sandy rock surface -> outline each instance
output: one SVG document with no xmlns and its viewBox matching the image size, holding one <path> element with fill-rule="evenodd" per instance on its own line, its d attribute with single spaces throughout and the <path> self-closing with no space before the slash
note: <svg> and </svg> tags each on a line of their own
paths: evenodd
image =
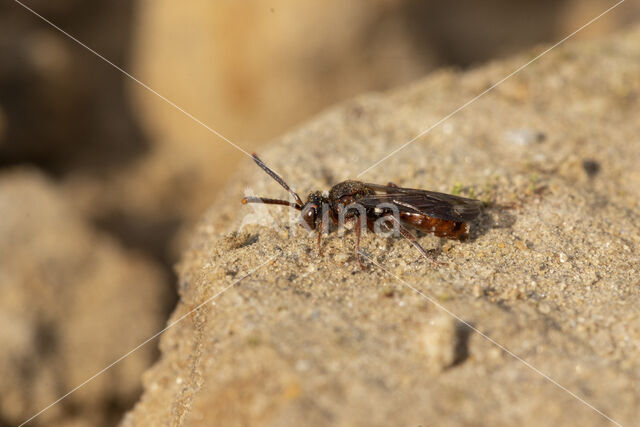
<svg viewBox="0 0 640 427">
<path fill-rule="evenodd" d="M 96 232 L 70 208 L 70 204 L 44 176 L 32 170 L 13 170 L 0 173 L 0 348 L 0 425 L 18 425 L 80 384 L 161 328 L 166 297 L 162 285 L 165 278 L 160 270 L 145 257 L 124 249 L 113 240 Z M 61 425 L 90 426 L 113 425 L 120 413 L 132 404 L 140 391 L 140 376 L 156 356 L 156 350 L 151 346 L 138 351 L 35 419 L 30 425 Z"/>
<path fill-rule="evenodd" d="M 441 242 L 431 236 L 420 237 L 421 244 L 447 266 L 433 266 L 402 239 L 384 239 L 368 233 L 361 243 L 369 269 L 361 271 L 353 254 L 354 236 L 349 231 L 342 239 L 335 230 L 324 241 L 324 258 L 317 257 L 315 241 L 290 224 L 286 208 L 268 207 L 257 211 L 238 202 L 245 193 L 284 198 L 284 191 L 249 160 L 203 218 L 179 267 L 181 301 L 171 319 L 179 322 L 161 338 L 162 359 L 144 375 L 145 394 L 124 420 L 123 426 L 183 425 L 606 425 L 609 421 L 594 408 L 621 424 L 634 425 L 640 415 L 640 267 L 640 168 L 640 28 L 631 31 L 606 41 L 563 44 L 387 160 L 360 176 L 362 180 L 472 195 L 489 203 L 481 217 L 473 223 L 469 242 Z M 264 161 L 304 194 L 358 174 L 538 54 L 539 50 L 461 74 L 443 70 L 413 85 L 385 94 L 366 95 L 332 109 L 282 138 L 261 153 Z"/>
</svg>

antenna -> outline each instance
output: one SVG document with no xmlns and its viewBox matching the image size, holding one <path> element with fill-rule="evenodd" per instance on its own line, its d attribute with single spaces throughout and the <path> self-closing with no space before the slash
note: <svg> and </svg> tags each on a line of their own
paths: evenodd
<svg viewBox="0 0 640 427">
<path fill-rule="evenodd" d="M 253 159 L 259 167 L 260 167 L 277 182 L 291 194 L 297 203 L 301 208 L 304 204 L 299 195 L 290 188 L 284 181 L 284 180 L 262 162 L 258 157 L 256 153 L 253 153 L 252 156 Z M 242 200 L 247 200 L 247 202 L 251 202 L 255 203 L 255 201 L 251 201 L 246 198 Z M 288 203 L 287 201 L 287 205 L 291 205 Z"/>
</svg>

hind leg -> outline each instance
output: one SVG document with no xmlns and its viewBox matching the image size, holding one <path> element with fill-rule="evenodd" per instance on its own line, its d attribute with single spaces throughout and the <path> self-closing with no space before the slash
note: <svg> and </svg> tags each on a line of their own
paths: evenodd
<svg viewBox="0 0 640 427">
<path fill-rule="evenodd" d="M 417 241 L 416 237 L 405 227 L 398 220 L 394 215 L 387 216 L 392 219 L 398 226 L 400 233 L 411 242 L 411 244 L 419 250 L 423 256 L 425 258 L 437 265 L 447 265 L 446 263 L 442 263 L 437 261 L 430 256 L 426 251 Z"/>
</svg>

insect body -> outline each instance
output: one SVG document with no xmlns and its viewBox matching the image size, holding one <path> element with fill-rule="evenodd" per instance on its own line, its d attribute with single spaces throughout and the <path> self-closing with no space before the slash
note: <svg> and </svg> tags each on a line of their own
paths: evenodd
<svg viewBox="0 0 640 427">
<path fill-rule="evenodd" d="M 356 237 L 356 256 L 360 264 L 364 268 L 360 256 L 360 238 L 363 225 L 372 231 L 388 230 L 394 227 L 416 247 L 427 259 L 431 259 L 408 228 L 414 229 L 445 238 L 463 240 L 468 234 L 468 222 L 480 215 L 481 203 L 477 200 L 437 192 L 399 187 L 394 184 L 380 185 L 348 180 L 334 185 L 326 197 L 319 191 L 310 193 L 306 203 L 273 171 L 266 166 L 254 153 L 253 160 L 268 174 L 292 195 L 294 202 L 284 200 L 259 197 L 244 197 L 242 203 L 259 203 L 289 206 L 300 211 L 302 220 L 310 230 L 315 230 L 318 234 L 318 248 L 321 255 L 321 241 L 323 229 L 328 228 L 326 222 L 330 219 L 336 226 L 340 226 L 342 220 L 355 221 Z"/>
</svg>

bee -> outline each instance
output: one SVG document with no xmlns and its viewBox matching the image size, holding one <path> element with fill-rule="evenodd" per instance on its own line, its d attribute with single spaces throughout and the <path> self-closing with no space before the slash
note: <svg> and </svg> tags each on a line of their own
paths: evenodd
<svg viewBox="0 0 640 427">
<path fill-rule="evenodd" d="M 323 230 L 328 229 L 329 220 L 338 227 L 345 221 L 355 221 L 356 241 L 355 253 L 361 268 L 365 268 L 360 256 L 360 239 L 365 225 L 370 231 L 388 230 L 393 227 L 416 247 L 425 258 L 433 261 L 409 229 L 433 234 L 439 237 L 463 241 L 468 235 L 468 223 L 478 217 L 481 211 L 482 203 L 478 200 L 432 191 L 400 187 L 392 183 L 383 185 L 347 180 L 334 185 L 325 197 L 321 191 L 310 192 L 305 203 L 300 197 L 281 177 L 263 163 L 255 153 L 252 157 L 256 164 L 292 195 L 294 201 L 261 197 L 246 197 L 241 200 L 243 204 L 256 203 L 289 206 L 301 212 L 302 224 L 310 230 L 317 232 L 318 253 L 322 256 L 322 247 L 321 243 Z M 376 230 L 376 224 L 381 226 Z"/>
</svg>

